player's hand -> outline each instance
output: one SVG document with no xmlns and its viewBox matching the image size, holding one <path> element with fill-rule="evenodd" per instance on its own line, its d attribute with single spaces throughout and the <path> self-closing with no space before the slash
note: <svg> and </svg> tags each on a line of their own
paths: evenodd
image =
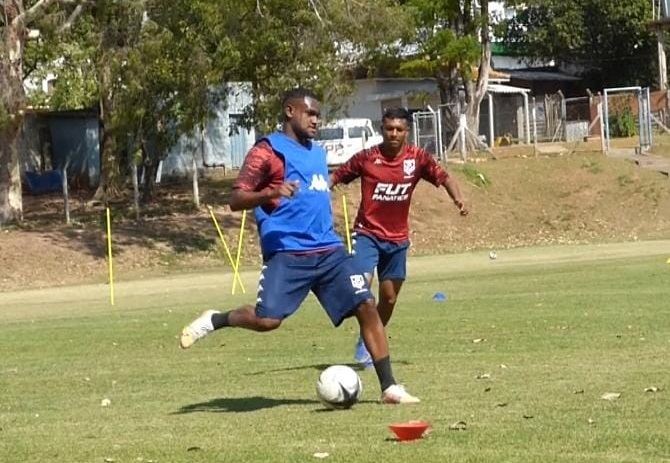
<svg viewBox="0 0 670 463">
<path fill-rule="evenodd" d="M 298 192 L 299 188 L 299 181 L 290 181 L 286 182 L 279 186 L 273 189 L 271 194 L 272 198 L 278 198 L 282 197 L 291 198 Z"/>
<path fill-rule="evenodd" d="M 458 207 L 460 215 L 462 216 L 466 216 L 470 213 L 469 212 L 465 204 L 461 201 L 455 201 L 455 205 Z"/>
</svg>

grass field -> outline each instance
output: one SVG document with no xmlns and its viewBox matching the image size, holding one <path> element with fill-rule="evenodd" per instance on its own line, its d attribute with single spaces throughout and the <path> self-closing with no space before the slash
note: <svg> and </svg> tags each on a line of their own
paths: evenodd
<svg viewBox="0 0 670 463">
<path fill-rule="evenodd" d="M 116 284 L 116 306 L 109 307 L 107 285 L 96 285 L 0 294 L 0 459 L 3 463 L 56 462 L 316 462 L 315 453 L 326 452 L 330 462 L 670 462 L 670 373 L 668 366 L 670 348 L 670 240 L 596 246 L 548 247 L 499 252 L 496 261 L 485 252 L 412 259 L 409 279 L 389 331 L 396 376 L 424 401 L 416 406 L 384 406 L 377 403 L 379 393 L 373 371 L 360 372 L 365 386 L 363 401 L 349 411 L 324 411 L 315 397 L 314 384 L 322 367 L 350 361 L 356 329 L 352 321 L 335 331 L 312 299 L 276 333 L 258 334 L 232 330 L 216 332 L 187 352 L 178 350 L 176 336 L 182 325 L 206 308 L 227 306 L 254 299 L 255 271 L 243 274 L 248 294 L 231 296 L 231 275 L 223 273 L 194 274 Z M 432 433 L 421 441 L 401 444 L 390 439 L 388 423 L 420 418 L 432 422 Z M 447 302 L 434 302 L 431 296 L 438 291 L 448 294 Z M 465 421 L 466 430 L 450 430 L 450 424 Z M 604 393 L 622 394 L 615 401 L 601 399 Z"/>
</svg>

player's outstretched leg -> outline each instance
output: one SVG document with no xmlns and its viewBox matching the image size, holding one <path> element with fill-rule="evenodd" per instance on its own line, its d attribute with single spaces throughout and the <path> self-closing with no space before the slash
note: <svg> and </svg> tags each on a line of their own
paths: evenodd
<svg viewBox="0 0 670 463">
<path fill-rule="evenodd" d="M 401 386 L 396 383 L 392 370 L 388 346 L 388 342 L 384 328 L 373 300 L 369 300 L 359 306 L 356 312 L 356 317 L 359 323 L 361 331 L 361 335 L 371 355 L 374 367 L 379 380 L 382 392 L 381 402 L 387 404 L 407 404 L 420 402 L 420 399 L 411 395 Z"/>
<path fill-rule="evenodd" d="M 234 327 L 246 329 L 259 332 L 271 331 L 277 328 L 281 325 L 281 320 L 272 318 L 260 317 L 255 313 L 254 306 L 248 305 L 226 312 L 221 312 L 213 310 L 208 310 L 204 312 L 197 318 L 188 325 L 182 329 L 180 340 L 180 347 L 183 349 L 188 349 L 195 343 L 212 332 L 225 327 Z"/>
<path fill-rule="evenodd" d="M 219 312 L 212 310 L 208 310 L 204 312 L 196 319 L 182 329 L 180 339 L 180 347 L 183 349 L 188 349 L 196 342 L 215 330 L 212 321 L 212 315 Z"/>
</svg>

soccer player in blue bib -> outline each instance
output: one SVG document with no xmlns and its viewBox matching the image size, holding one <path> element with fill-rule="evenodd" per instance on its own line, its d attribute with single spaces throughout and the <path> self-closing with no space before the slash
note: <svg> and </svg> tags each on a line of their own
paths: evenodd
<svg viewBox="0 0 670 463">
<path fill-rule="evenodd" d="M 333 324 L 337 327 L 348 317 L 356 317 L 360 327 L 360 334 L 369 352 L 380 383 L 383 403 L 396 404 L 415 403 L 420 401 L 395 382 L 392 370 L 386 333 L 365 276 L 353 266 L 353 261 L 344 249 L 342 240 L 334 230 L 325 150 L 312 142 L 319 124 L 321 104 L 310 90 L 298 88 L 287 92 L 282 102 L 283 120 L 282 130 L 261 139 L 247 154 L 229 201 L 232 210 L 254 209 L 263 258 L 256 306 L 249 305 L 223 312 L 208 310 L 181 331 L 180 346 L 185 350 L 213 331 L 229 327 L 243 328 L 259 332 L 271 331 L 279 327 L 283 320 L 295 312 L 311 290 L 320 302 Z"/>
</svg>

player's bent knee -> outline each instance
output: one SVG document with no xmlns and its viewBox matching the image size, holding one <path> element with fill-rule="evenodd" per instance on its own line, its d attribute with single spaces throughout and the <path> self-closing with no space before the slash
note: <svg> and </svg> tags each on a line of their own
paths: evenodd
<svg viewBox="0 0 670 463">
<path fill-rule="evenodd" d="M 387 296 L 380 299 L 380 304 L 382 301 L 384 305 L 388 307 L 392 308 L 396 305 L 397 299 L 398 298 L 394 295 L 395 296 Z"/>
<path fill-rule="evenodd" d="M 276 329 L 280 326 L 282 321 L 278 319 L 264 318 L 257 318 L 257 331 L 263 331 L 261 332 L 271 331 Z"/>
<path fill-rule="evenodd" d="M 357 309 L 356 314 L 357 318 L 361 319 L 362 318 L 366 319 L 370 317 L 378 317 L 377 308 L 374 299 L 368 299 L 360 304 Z"/>
</svg>

